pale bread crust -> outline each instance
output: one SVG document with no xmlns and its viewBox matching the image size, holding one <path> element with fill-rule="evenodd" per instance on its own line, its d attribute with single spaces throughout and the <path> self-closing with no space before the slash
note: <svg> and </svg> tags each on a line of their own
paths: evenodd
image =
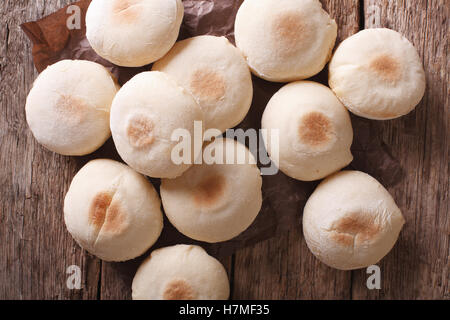
<svg viewBox="0 0 450 320">
<path fill-rule="evenodd" d="M 152 63 L 165 55 L 175 43 L 178 36 L 184 13 L 184 8 L 181 0 L 92 0 L 86 15 L 86 36 L 91 46 L 98 55 L 119 66 L 132 67 L 139 67 Z"/>
<path fill-rule="evenodd" d="M 171 222 L 180 232 L 189 237 L 198 240 L 213 243 L 230 240 L 246 230 L 256 218 L 262 206 L 262 180 L 260 172 L 255 163 L 255 159 L 246 147 L 236 141 L 228 139 L 218 139 L 205 147 L 209 154 L 214 150 L 218 153 L 229 148 L 249 159 L 245 164 L 215 164 L 209 165 L 205 163 L 193 166 L 180 177 L 176 179 L 163 179 L 160 190 L 164 209 L 167 216 Z"/>
<path fill-rule="evenodd" d="M 35 81 L 28 95 L 25 108 L 27 122 L 34 136 L 39 143 L 51 151 L 68 156 L 82 156 L 93 152 L 103 145 L 111 135 L 109 124 L 109 114 L 112 101 L 119 87 L 112 75 L 102 66 L 94 62 L 79 60 L 63 60 L 46 68 Z"/>
<path fill-rule="evenodd" d="M 126 261 L 137 257 L 143 254 L 156 242 L 163 228 L 163 219 L 160 199 L 152 184 L 144 177 L 123 164 L 112 160 L 100 159 L 88 162 L 74 177 L 64 200 L 64 218 L 66 226 L 69 232 L 79 245 L 94 255 L 105 261 Z"/>
<path fill-rule="evenodd" d="M 179 142 L 171 140 L 176 129 L 186 129 L 192 138 L 194 137 L 194 121 L 203 121 L 203 114 L 200 108 L 190 93 L 181 87 L 172 79 L 162 72 L 151 71 L 138 74 L 125 84 L 117 94 L 112 104 L 110 122 L 113 139 L 118 152 L 124 161 L 135 170 L 147 176 L 158 178 L 174 178 L 179 176 L 191 166 L 191 164 L 175 164 L 172 160 L 172 150 Z M 192 149 L 192 159 L 196 158 L 199 154 L 193 154 L 196 150 Z"/>
<path fill-rule="evenodd" d="M 279 0 L 245 0 L 238 11 L 235 23 L 235 31 L 236 45 L 243 52 L 249 66 L 255 75 L 269 81 L 284 82 L 306 79 L 320 72 L 329 60 L 337 37 L 337 24 L 323 9 L 319 0 L 283 0 L 281 5 Z"/>
<path fill-rule="evenodd" d="M 378 263 L 394 246 L 405 221 L 401 212 L 389 192 L 376 180 L 367 174 L 357 171 L 342 171 L 329 177 L 319 185 L 309 199 L 303 211 L 303 231 L 308 247 L 317 258 L 330 267 L 342 270 L 350 270 L 362 268 Z"/>
<path fill-rule="evenodd" d="M 351 112 L 362 117 L 375 120 L 387 120 L 397 118 L 409 113 L 418 105 L 424 94 L 426 86 L 425 74 L 421 60 L 414 46 L 398 32 L 383 28 L 375 28 L 361 31 L 343 41 L 337 49 L 329 65 L 329 85 L 338 97 Z"/>
<path fill-rule="evenodd" d="M 225 300 L 229 299 L 230 289 L 227 273 L 221 263 L 214 258 L 207 254 L 205 250 L 198 246 L 188 245 L 176 245 L 155 250 L 151 254 L 140 266 L 133 280 L 132 287 L 132 296 L 133 300 Z"/>
<path fill-rule="evenodd" d="M 247 114 L 251 105 L 253 94 L 253 88 L 250 71 L 240 51 L 229 42 L 225 37 L 205 36 L 198 36 L 177 42 L 168 54 L 154 64 L 152 70 L 165 72 L 171 76 L 182 86 L 191 92 L 196 99 L 205 114 L 205 123 L 206 129 L 212 128 L 218 129 L 222 132 L 239 124 Z"/>
<path fill-rule="evenodd" d="M 305 181 L 319 180 L 347 166 L 353 159 L 350 149 L 353 138 L 353 131 L 349 113 L 329 88 L 317 83 L 309 81 L 299 81 L 284 86 L 271 98 L 263 114 L 262 121 L 262 129 L 268 130 L 267 136 L 264 141 L 266 148 L 272 160 L 283 173 L 295 179 Z M 279 153 L 276 152 L 276 145 L 271 140 L 273 130 L 279 130 Z"/>
</svg>

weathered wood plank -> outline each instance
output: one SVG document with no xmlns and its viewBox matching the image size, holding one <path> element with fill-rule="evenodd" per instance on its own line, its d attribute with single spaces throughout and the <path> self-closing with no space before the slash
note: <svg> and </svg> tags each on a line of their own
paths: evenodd
<svg viewBox="0 0 450 320">
<path fill-rule="evenodd" d="M 413 113 L 397 120 L 376 123 L 384 133 L 383 139 L 392 147 L 395 157 L 400 160 L 406 172 L 404 179 L 400 184 L 390 189 L 406 218 L 406 224 L 394 249 L 380 264 L 382 275 L 382 290 L 369 291 L 363 286 L 366 275 L 364 271 L 353 272 L 353 298 L 358 299 L 376 298 L 385 299 L 435 299 L 450 298 L 449 283 L 449 240 L 450 236 L 449 207 L 449 123 L 450 119 L 449 100 L 449 67 L 447 35 L 448 31 L 449 3 L 444 0 L 399 1 L 377 0 L 365 0 L 365 27 L 388 27 L 405 35 L 416 47 L 423 60 L 427 78 L 427 91 L 422 102 Z"/>
<path fill-rule="evenodd" d="M 301 212 L 298 212 L 298 226 L 289 232 L 278 237 L 259 244 L 251 248 L 243 249 L 236 254 L 234 270 L 234 289 L 233 298 L 238 299 L 349 299 L 351 294 L 351 273 L 347 272 L 337 271 L 327 267 L 312 256 L 308 249 L 304 240 L 301 228 Z M 353 0 L 337 1 L 327 0 L 322 2 L 324 7 L 337 22 L 339 29 L 339 39 L 343 39 L 359 30 L 359 0 Z M 320 77 L 326 81 L 326 77 Z"/>
<path fill-rule="evenodd" d="M 0 135 L 1 139 L 0 152 L 0 206 L 1 210 L 0 225 L 0 299 L 93 299 L 97 297 L 98 278 L 101 262 L 84 253 L 74 242 L 65 229 L 63 218 L 63 197 L 74 174 L 81 165 L 82 160 L 58 156 L 45 150 L 37 144 L 26 125 L 24 109 L 26 96 L 36 75 L 32 60 L 30 43 L 19 27 L 21 23 L 43 17 L 71 1 L 50 1 L 4 0 L 0 5 L 1 26 L 0 31 L 0 79 Z M 81 268 L 82 290 L 69 290 L 66 285 L 66 268 L 71 265 L 76 265 Z"/>
<path fill-rule="evenodd" d="M 391 146 L 395 156 L 400 160 L 407 173 L 404 182 L 390 189 L 405 215 L 407 223 L 394 250 L 380 264 L 382 272 L 382 291 L 370 291 L 365 287 L 366 275 L 364 270 L 351 273 L 332 270 L 319 262 L 309 253 L 302 236 L 299 216 L 298 229 L 241 251 L 236 255 L 234 269 L 230 258 L 222 261 L 234 278 L 232 297 L 238 299 L 263 299 L 354 298 L 359 299 L 388 298 L 450 298 L 448 266 L 450 224 L 448 214 L 449 193 L 448 166 L 449 107 L 447 39 L 449 7 L 445 0 L 409 1 L 365 0 L 365 23 L 367 27 L 386 26 L 402 32 L 418 47 L 427 71 L 428 89 L 423 102 L 414 113 L 398 120 L 376 123 L 384 133 L 383 139 Z M 0 299 L 129 299 L 133 263 L 127 265 L 103 263 L 82 251 L 74 242 L 65 229 L 62 217 L 63 197 L 74 174 L 89 158 L 105 156 L 105 149 L 89 157 L 77 158 L 61 157 L 46 151 L 36 143 L 26 125 L 24 107 L 26 95 L 36 75 L 32 62 L 30 44 L 18 27 L 21 23 L 42 17 L 72 1 L 66 0 L 3 0 L 0 5 L 1 26 L 0 31 L 0 166 Z M 326 0 L 323 5 L 339 23 L 339 40 L 359 30 L 359 1 L 344 0 L 338 1 Z M 67 290 L 66 285 L 66 268 L 71 265 L 80 265 L 82 273 L 82 290 Z"/>
</svg>

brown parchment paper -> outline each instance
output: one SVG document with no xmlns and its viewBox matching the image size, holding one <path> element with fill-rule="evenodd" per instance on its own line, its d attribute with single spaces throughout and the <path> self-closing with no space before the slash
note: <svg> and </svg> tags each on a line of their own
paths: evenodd
<svg viewBox="0 0 450 320">
<path fill-rule="evenodd" d="M 233 240 L 217 244 L 198 243 L 180 234 L 165 218 L 165 227 L 157 244 L 152 248 L 181 243 L 190 243 L 199 244 L 211 254 L 220 257 L 230 255 L 238 249 L 272 237 L 291 228 L 300 228 L 302 211 L 307 199 L 317 184 L 296 181 L 279 172 L 276 176 L 263 176 L 263 207 L 257 218 L 250 228 Z M 68 30 L 65 23 L 69 17 L 66 7 L 40 20 L 23 24 L 22 28 L 33 43 L 33 56 L 36 69 L 40 72 L 49 65 L 63 59 L 81 59 L 95 61 L 107 67 L 119 80 L 122 85 L 137 73 L 148 70 L 150 66 L 139 68 L 125 68 L 116 66 L 101 58 L 93 51 L 85 37 L 84 15 L 91 0 L 83 0 L 72 4 L 80 6 L 82 14 L 81 30 Z M 371 121 L 352 116 L 355 135 L 352 150 L 355 158 L 350 168 L 368 172 L 386 186 L 394 185 L 401 180 L 403 173 L 399 163 L 392 157 L 388 147 L 380 138 L 380 134 Z M 243 0 L 184 0 L 185 14 L 179 39 L 205 34 L 225 36 L 234 43 L 234 22 L 236 13 Z M 250 112 L 239 127 L 245 129 L 251 128 L 259 129 L 262 114 L 267 103 L 272 96 L 283 85 L 269 82 L 253 77 L 254 91 L 254 99 Z M 91 159 L 104 157 L 120 160 L 111 139 L 100 150 L 93 154 L 76 160 L 83 164 Z M 327 84 L 327 71 L 325 70 L 311 80 Z M 161 181 L 151 178 L 152 182 L 158 190 Z M 134 267 L 142 258 L 129 263 Z"/>
</svg>

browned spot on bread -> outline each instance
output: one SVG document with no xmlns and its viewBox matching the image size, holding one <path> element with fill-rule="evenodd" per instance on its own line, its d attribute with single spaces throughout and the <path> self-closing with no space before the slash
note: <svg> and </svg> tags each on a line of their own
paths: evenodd
<svg viewBox="0 0 450 320">
<path fill-rule="evenodd" d="M 370 65 L 370 69 L 376 73 L 379 77 L 385 81 L 394 83 L 400 79 L 401 74 L 400 63 L 395 59 L 391 56 L 387 54 L 381 54 L 376 57 L 371 61 Z"/>
<path fill-rule="evenodd" d="M 56 112 L 60 115 L 60 120 L 70 125 L 76 125 L 82 122 L 86 113 L 86 110 L 88 107 L 85 102 L 78 98 L 72 96 L 66 95 L 61 95 L 58 99 L 56 103 Z"/>
<path fill-rule="evenodd" d="M 140 11 L 139 8 L 135 5 L 141 2 L 141 0 L 114 0 L 113 7 L 113 13 L 116 21 L 120 23 L 133 23 L 139 15 Z"/>
<path fill-rule="evenodd" d="M 331 234 L 331 238 L 336 242 L 344 246 L 348 247 L 353 246 L 354 240 L 354 236 L 349 234 L 344 234 L 336 232 L 334 232 Z"/>
<path fill-rule="evenodd" d="M 128 225 L 126 219 L 126 215 L 120 205 L 117 201 L 113 201 L 109 207 L 106 216 L 102 231 L 117 234 L 121 233 Z"/>
<path fill-rule="evenodd" d="M 113 200 L 113 192 L 99 192 L 94 198 L 92 202 L 89 214 L 89 221 L 98 231 L 102 230 L 102 232 L 108 232 L 116 234 L 120 233 L 127 225 L 126 216 L 122 210 L 118 202 Z"/>
<path fill-rule="evenodd" d="M 194 200 L 197 205 L 201 207 L 208 207 L 214 205 L 221 198 L 225 191 L 225 178 L 221 175 L 214 175 L 205 179 L 199 184 L 195 187 L 193 191 L 194 195 Z"/>
<path fill-rule="evenodd" d="M 147 117 L 143 115 L 135 115 L 129 120 L 127 130 L 127 135 L 129 142 L 133 147 L 140 148 L 147 147 L 151 145 L 154 141 L 154 137 L 153 130 L 154 126 L 152 121 Z"/>
<path fill-rule="evenodd" d="M 196 296 L 195 292 L 192 288 L 186 281 L 182 280 L 173 280 L 167 284 L 163 294 L 163 299 L 166 300 L 194 300 Z"/>
<path fill-rule="evenodd" d="M 333 133 L 332 123 L 331 123 L 330 119 L 323 114 L 319 112 L 312 112 L 302 117 L 299 129 L 299 134 L 301 141 L 305 144 L 313 147 L 323 145 L 330 141 Z"/>
<path fill-rule="evenodd" d="M 338 221 L 333 229 L 336 233 L 333 235 L 333 239 L 337 242 L 345 246 L 349 246 L 352 245 L 354 240 L 358 243 L 361 243 L 372 239 L 379 233 L 381 228 L 379 224 L 374 221 L 373 217 L 366 214 L 355 214 L 342 218 Z"/>
<path fill-rule="evenodd" d="M 307 34 L 307 26 L 303 18 L 300 13 L 296 12 L 286 12 L 281 14 L 274 18 L 272 25 L 273 35 L 279 44 L 278 48 L 280 55 L 288 55 L 293 53 L 299 46 Z"/>
<path fill-rule="evenodd" d="M 104 224 L 107 212 L 112 200 L 112 193 L 108 192 L 99 192 L 94 198 L 91 205 L 89 215 L 89 221 L 96 229 L 100 230 Z"/>
<path fill-rule="evenodd" d="M 192 74 L 190 84 L 191 90 L 194 95 L 199 98 L 214 101 L 221 99 L 225 95 L 226 87 L 223 77 L 216 72 L 206 69 L 200 69 Z"/>
</svg>

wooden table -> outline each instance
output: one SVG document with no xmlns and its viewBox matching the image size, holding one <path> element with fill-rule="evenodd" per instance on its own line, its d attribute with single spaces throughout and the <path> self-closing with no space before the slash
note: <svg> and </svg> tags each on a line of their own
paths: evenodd
<svg viewBox="0 0 450 320">
<path fill-rule="evenodd" d="M 412 41 L 422 57 L 426 72 L 428 88 L 423 101 L 413 113 L 394 121 L 376 122 L 383 130 L 383 138 L 407 172 L 404 181 L 390 190 L 405 215 L 407 222 L 394 249 L 380 264 L 382 275 L 382 290 L 368 290 L 366 286 L 366 270 L 347 272 L 333 270 L 322 264 L 309 253 L 300 228 L 245 249 L 222 261 L 226 266 L 230 276 L 233 299 L 449 299 L 449 162 L 449 59 L 447 55 L 450 5 L 447 0 L 364 0 L 322 0 L 325 8 L 339 24 L 339 41 L 363 28 L 383 26 L 399 31 Z M 0 4 L 0 109 L 0 166 L 0 299 L 130 299 L 130 277 L 124 275 L 119 264 L 105 263 L 91 256 L 77 246 L 65 229 L 62 217 L 63 198 L 74 174 L 89 158 L 80 159 L 60 156 L 47 151 L 34 140 L 25 120 L 24 107 L 26 96 L 37 74 L 33 66 L 30 43 L 18 26 L 22 23 L 40 18 L 71 2 L 67 0 L 2 0 Z M 68 290 L 66 268 L 71 265 L 80 265 L 82 273 L 82 290 Z"/>
</svg>

